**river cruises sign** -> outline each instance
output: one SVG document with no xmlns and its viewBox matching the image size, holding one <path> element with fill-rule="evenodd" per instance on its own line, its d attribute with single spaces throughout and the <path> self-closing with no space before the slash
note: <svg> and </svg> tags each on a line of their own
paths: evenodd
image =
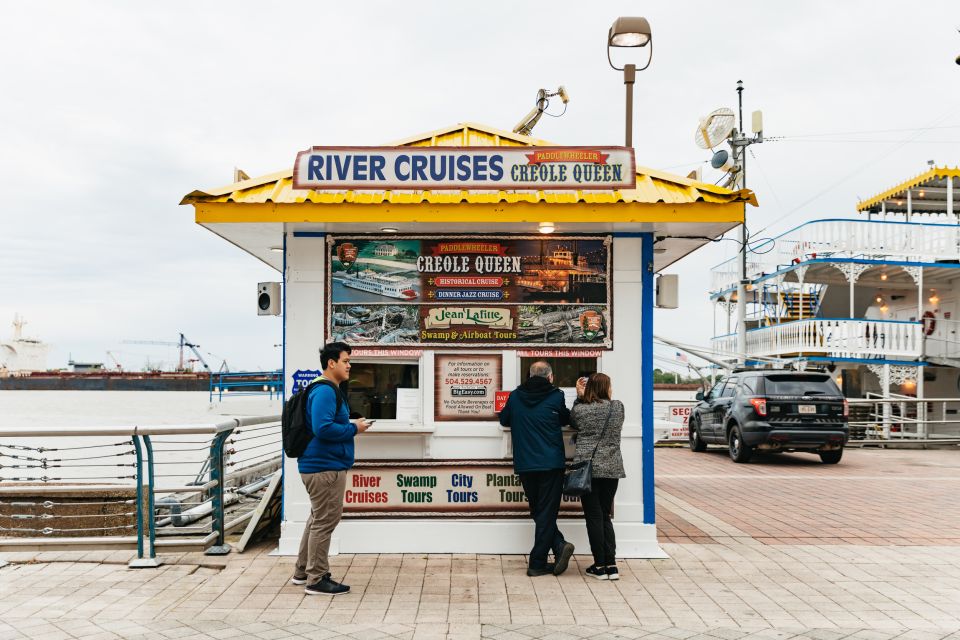
<svg viewBox="0 0 960 640">
<path fill-rule="evenodd" d="M 455 237 L 417 236 L 332 236 L 327 236 L 327 338 L 362 347 L 555 347 L 611 349 L 611 240 L 609 236 L 459 236 Z"/>
<path fill-rule="evenodd" d="M 293 188 L 307 190 L 458 190 L 465 189 L 488 190 L 604 190 L 633 189 L 636 185 L 636 167 L 633 149 L 625 147 L 314 147 L 298 154 L 293 173 Z"/>
</svg>

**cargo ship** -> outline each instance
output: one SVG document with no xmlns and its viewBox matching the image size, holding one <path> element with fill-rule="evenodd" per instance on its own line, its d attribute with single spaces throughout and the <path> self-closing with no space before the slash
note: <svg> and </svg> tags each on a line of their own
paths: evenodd
<svg viewBox="0 0 960 640">
<path fill-rule="evenodd" d="M 100 370 L 89 372 L 57 371 L 36 371 L 0 377 L 0 390 L 79 390 L 104 391 L 209 391 L 211 383 L 211 374 L 206 372 L 125 372 Z"/>
<path fill-rule="evenodd" d="M 268 390 L 277 386 L 277 372 L 228 372 L 225 362 L 221 372 L 211 372 L 197 348 L 180 333 L 180 342 L 128 341 L 135 343 L 180 347 L 180 364 L 177 371 L 150 370 L 138 372 L 123 370 L 112 352 L 106 352 L 114 360 L 115 369 L 106 369 L 103 362 L 77 362 L 70 358 L 68 370 L 47 368 L 47 355 L 51 346 L 37 338 L 25 337 L 23 333 L 24 320 L 18 314 L 14 316 L 12 340 L 0 341 L 0 390 L 113 391 L 191 391 L 216 392 L 222 388 L 250 392 L 261 387 Z M 207 370 L 196 372 L 185 368 L 184 347 L 193 349 L 197 359 Z"/>
</svg>

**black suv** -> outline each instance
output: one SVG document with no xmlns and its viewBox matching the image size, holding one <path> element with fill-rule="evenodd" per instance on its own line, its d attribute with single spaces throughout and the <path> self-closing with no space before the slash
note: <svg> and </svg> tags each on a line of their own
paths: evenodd
<svg viewBox="0 0 960 640">
<path fill-rule="evenodd" d="M 691 451 L 705 451 L 708 444 L 723 444 L 728 446 L 731 459 L 738 463 L 748 462 L 754 450 L 773 452 L 798 451 L 818 453 L 823 463 L 835 464 L 840 461 L 849 432 L 847 402 L 831 377 L 826 373 L 777 370 L 736 370 L 712 388 L 706 396 L 700 391 L 697 395 L 698 403 L 692 410 L 689 422 L 689 444 Z"/>
</svg>

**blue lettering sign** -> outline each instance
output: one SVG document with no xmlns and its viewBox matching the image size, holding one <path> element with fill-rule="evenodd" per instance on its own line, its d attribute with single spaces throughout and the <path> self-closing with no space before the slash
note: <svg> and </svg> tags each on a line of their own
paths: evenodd
<svg viewBox="0 0 960 640">
<path fill-rule="evenodd" d="M 293 387 L 291 390 L 291 394 L 295 393 L 301 390 L 311 383 L 315 379 L 321 375 L 321 370 L 297 370 L 292 374 L 293 382 Z"/>
<path fill-rule="evenodd" d="M 323 156 L 310 156 L 308 167 L 308 180 L 322 180 L 321 170 L 323 165 Z"/>
<path fill-rule="evenodd" d="M 395 167 L 394 171 L 398 179 L 406 182 L 410 176 L 408 170 L 404 168 L 404 165 L 409 166 L 410 162 L 409 156 L 402 154 L 397 157 L 395 163 Z"/>
</svg>

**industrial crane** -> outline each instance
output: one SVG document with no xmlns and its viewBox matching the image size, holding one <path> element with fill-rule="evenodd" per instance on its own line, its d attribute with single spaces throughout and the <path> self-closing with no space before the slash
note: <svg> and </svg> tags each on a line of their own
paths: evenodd
<svg viewBox="0 0 960 640">
<path fill-rule="evenodd" d="M 121 364 L 116 357 L 113 352 L 108 350 L 106 353 L 113 362 L 116 370 L 121 373 L 123 369 Z"/>
<path fill-rule="evenodd" d="M 186 339 L 183 333 L 179 333 L 179 342 L 148 340 L 126 340 L 122 342 L 126 344 L 156 345 L 161 346 L 173 346 L 179 348 L 179 361 L 178 370 L 185 371 L 184 362 L 184 346 L 190 349 L 207 372 L 212 372 L 211 368 L 204 359 L 198 349 L 200 345 L 192 343 Z"/>
</svg>

